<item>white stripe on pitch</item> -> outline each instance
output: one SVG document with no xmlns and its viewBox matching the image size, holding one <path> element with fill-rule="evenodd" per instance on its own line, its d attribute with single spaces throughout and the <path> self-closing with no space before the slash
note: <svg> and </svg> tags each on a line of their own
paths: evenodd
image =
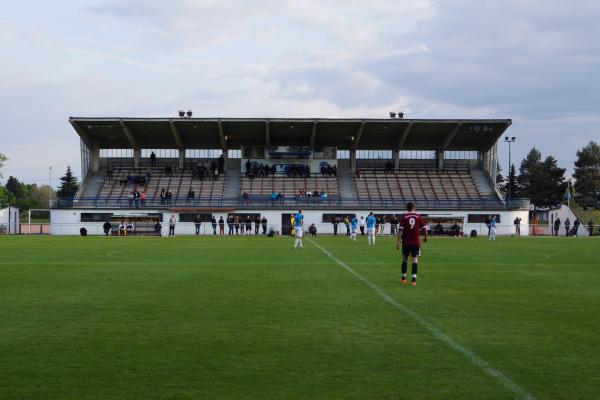
<svg viewBox="0 0 600 400">
<path fill-rule="evenodd" d="M 337 258 L 324 248 L 316 243 L 312 239 L 306 238 L 309 242 L 319 249 L 332 260 L 365 284 L 373 290 L 383 299 L 388 303 L 411 317 L 434 336 L 441 341 L 465 357 L 474 365 L 490 376 L 494 378 L 511 391 L 520 399 L 534 400 L 534 397 L 521 387 L 476 354 L 447 335 L 439 328 L 425 319 L 419 314 L 406 306 L 400 303 L 394 298 L 378 286 L 364 277 L 346 264 Z"/>
</svg>

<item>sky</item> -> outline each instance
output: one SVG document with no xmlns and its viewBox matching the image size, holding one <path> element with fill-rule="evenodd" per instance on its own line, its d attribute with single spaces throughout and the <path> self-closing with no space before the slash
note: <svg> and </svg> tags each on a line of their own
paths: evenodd
<svg viewBox="0 0 600 400">
<path fill-rule="evenodd" d="M 69 116 L 115 117 L 120 116 L 175 117 L 179 109 L 191 109 L 197 117 L 388 117 L 388 111 L 404 111 L 406 118 L 512 118 L 513 124 L 506 134 L 518 138 L 512 149 L 512 162 L 518 164 L 534 145 L 545 155 L 552 155 L 571 174 L 576 151 L 591 140 L 600 141 L 600 6 L 600 2 L 585 0 L 396 0 L 344 1 L 282 0 L 169 0 L 57 0 L 50 2 L 22 0 L 4 4 L 0 18 L 0 151 L 10 158 L 3 169 L 4 181 L 10 174 L 27 183 L 48 183 L 50 165 L 56 178 L 70 165 L 80 174 L 79 138 L 68 122 Z M 507 172 L 508 145 L 500 143 L 500 159 Z"/>
</svg>

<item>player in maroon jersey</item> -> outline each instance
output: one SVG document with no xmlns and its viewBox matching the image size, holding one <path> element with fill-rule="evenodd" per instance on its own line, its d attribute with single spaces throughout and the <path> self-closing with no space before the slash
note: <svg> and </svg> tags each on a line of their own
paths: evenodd
<svg viewBox="0 0 600 400">
<path fill-rule="evenodd" d="M 415 212 L 415 205 L 410 201 L 407 205 L 407 213 L 403 214 L 400 219 L 400 228 L 397 233 L 396 238 L 396 249 L 400 250 L 400 242 L 402 242 L 402 274 L 401 283 L 406 284 L 407 265 L 408 257 L 412 257 L 412 273 L 411 286 L 416 286 L 417 271 L 418 263 L 418 258 L 420 254 L 420 231 L 427 225 L 421 215 Z M 427 231 L 425 228 L 425 233 L 423 241 L 427 243 Z"/>
</svg>

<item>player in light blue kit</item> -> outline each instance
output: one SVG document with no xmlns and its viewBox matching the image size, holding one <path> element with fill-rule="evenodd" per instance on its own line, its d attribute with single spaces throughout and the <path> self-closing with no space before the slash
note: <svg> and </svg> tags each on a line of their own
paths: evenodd
<svg viewBox="0 0 600 400">
<path fill-rule="evenodd" d="M 370 212 L 368 217 L 366 219 L 367 228 L 368 244 L 371 245 L 371 244 L 375 245 L 375 233 L 376 219 L 372 212 Z"/>
<path fill-rule="evenodd" d="M 294 231 L 295 235 L 294 249 L 296 249 L 298 245 L 302 248 L 303 248 L 302 240 L 303 232 L 303 217 L 302 210 L 299 210 L 297 214 L 295 214 L 294 219 Z"/>
<path fill-rule="evenodd" d="M 357 232 L 357 227 L 359 222 L 356 216 L 356 215 L 352 218 L 351 223 L 351 232 L 350 239 L 355 241 L 356 240 Z"/>
</svg>

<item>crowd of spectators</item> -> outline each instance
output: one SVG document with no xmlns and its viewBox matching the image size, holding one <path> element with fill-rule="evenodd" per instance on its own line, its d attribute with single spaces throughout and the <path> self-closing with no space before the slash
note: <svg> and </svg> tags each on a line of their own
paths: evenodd
<svg viewBox="0 0 600 400">
<path fill-rule="evenodd" d="M 136 185 L 133 189 L 127 196 L 129 207 L 133 207 L 137 208 L 141 207 L 145 207 L 146 203 L 146 193 L 143 189 L 140 193 Z"/>
<path fill-rule="evenodd" d="M 320 172 L 322 176 L 332 177 L 337 177 L 338 173 L 337 166 L 335 165 L 331 166 L 330 164 L 326 162 L 322 162 L 320 166 Z"/>
<path fill-rule="evenodd" d="M 221 154 L 221 156 L 215 160 L 211 161 L 209 165 L 207 162 L 201 162 L 194 166 L 192 170 L 194 176 L 196 176 L 201 180 L 211 180 L 209 179 L 218 180 L 219 176 L 223 174 L 224 170 L 224 158 Z"/>
<path fill-rule="evenodd" d="M 245 166 L 246 176 L 251 179 L 258 178 L 264 178 L 270 175 L 275 173 L 275 166 L 269 166 L 269 164 L 265 164 L 251 161 L 247 159 Z"/>
<path fill-rule="evenodd" d="M 161 205 L 169 205 L 171 204 L 173 195 L 172 192 L 163 188 L 161 191 L 160 195 L 160 199 Z"/>
</svg>

